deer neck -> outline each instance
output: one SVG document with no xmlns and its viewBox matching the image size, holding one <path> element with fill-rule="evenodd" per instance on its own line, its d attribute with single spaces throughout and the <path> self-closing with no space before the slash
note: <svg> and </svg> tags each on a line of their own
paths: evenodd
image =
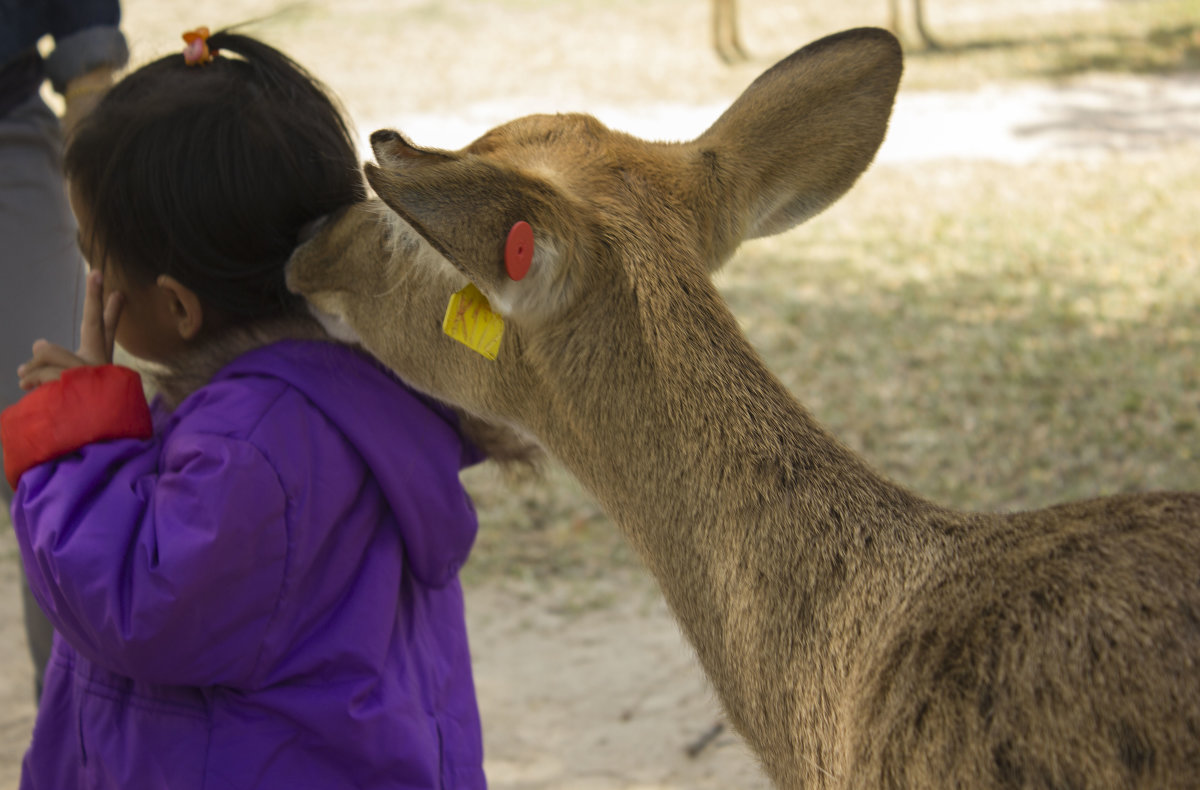
<svg viewBox="0 0 1200 790">
<path fill-rule="evenodd" d="M 672 293 L 625 291 L 620 303 L 592 312 L 592 326 L 527 344 L 530 366 L 556 371 L 556 378 L 521 419 L 593 494 L 644 558 L 731 713 L 773 708 L 762 696 L 792 693 L 746 666 L 746 656 L 765 655 L 778 662 L 805 661 L 807 653 L 827 648 L 819 638 L 854 592 L 852 585 L 887 587 L 864 570 L 861 558 L 903 539 L 894 526 L 924 503 L 880 477 L 818 425 L 757 357 L 707 277 L 698 277 Z M 749 717 L 738 723 L 742 731 L 771 728 Z M 604 354 L 595 353 L 599 331 L 609 332 Z M 796 680 L 796 674 L 761 666 L 757 668 Z M 657 322 L 653 316 L 670 314 L 670 322 Z"/>
</svg>

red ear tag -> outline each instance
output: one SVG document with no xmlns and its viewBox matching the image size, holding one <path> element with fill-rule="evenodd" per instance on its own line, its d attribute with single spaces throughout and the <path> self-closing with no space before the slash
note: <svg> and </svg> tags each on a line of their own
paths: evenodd
<svg viewBox="0 0 1200 790">
<path fill-rule="evenodd" d="M 526 221 L 519 221 L 512 226 L 507 238 L 505 250 L 505 264 L 508 275 L 513 281 L 519 281 L 525 277 L 530 267 L 534 250 L 534 238 L 531 226 Z"/>
</svg>

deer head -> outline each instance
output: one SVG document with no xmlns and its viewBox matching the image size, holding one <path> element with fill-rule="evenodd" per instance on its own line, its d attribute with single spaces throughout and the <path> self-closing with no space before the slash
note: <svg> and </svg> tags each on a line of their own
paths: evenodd
<svg viewBox="0 0 1200 790">
<path fill-rule="evenodd" d="M 883 30 L 857 29 L 829 37 L 801 49 L 766 72 L 696 141 L 677 143 L 649 142 L 609 129 L 587 115 L 536 115 L 495 127 L 459 152 L 417 147 L 395 131 L 378 131 L 370 138 L 378 164 L 367 164 L 366 176 L 388 211 L 367 204 L 349 209 L 298 250 L 290 265 L 289 284 L 327 318 L 350 326 L 363 344 L 413 385 L 477 415 L 523 426 L 537 416 L 558 366 L 587 367 L 590 345 L 624 349 L 631 354 L 654 354 L 639 338 L 655 330 L 649 310 L 710 309 L 716 322 L 726 321 L 707 281 L 745 239 L 779 233 L 820 212 L 847 191 L 871 161 L 884 136 L 901 71 L 901 52 L 895 39 Z M 450 295 L 474 283 L 505 323 L 498 359 L 491 361 L 448 338 L 440 329 Z M 532 249 L 526 275 L 515 280 L 506 264 L 505 248 L 517 223 L 528 224 Z"/>
</svg>

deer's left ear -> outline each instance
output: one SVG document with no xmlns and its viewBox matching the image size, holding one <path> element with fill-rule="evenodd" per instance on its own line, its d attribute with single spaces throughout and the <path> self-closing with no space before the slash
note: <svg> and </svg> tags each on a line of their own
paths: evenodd
<svg viewBox="0 0 1200 790">
<path fill-rule="evenodd" d="M 579 217 L 568 198 L 547 182 L 466 154 L 417 148 L 395 132 L 383 131 L 372 134 L 371 142 L 381 166 L 365 165 L 366 178 L 380 198 L 487 297 L 495 311 L 506 317 L 532 321 L 544 320 L 569 305 L 575 294 L 570 262 L 578 259 Z"/>
<path fill-rule="evenodd" d="M 496 278 L 496 283 L 487 292 L 494 310 L 501 315 L 536 322 L 552 317 L 569 305 L 576 290 L 568 257 L 563 255 L 564 240 L 546 225 L 522 219 L 514 222 L 499 241 L 502 276 Z"/>
<path fill-rule="evenodd" d="M 818 214 L 842 196 L 869 166 L 884 138 L 904 66 L 901 45 L 889 31 L 865 28 L 834 34 L 800 49 L 762 74 L 691 147 L 694 158 L 704 166 L 694 168 L 698 189 L 690 203 L 697 206 L 710 205 L 713 235 L 711 268 L 719 266 L 743 240 L 780 233 Z"/>
</svg>

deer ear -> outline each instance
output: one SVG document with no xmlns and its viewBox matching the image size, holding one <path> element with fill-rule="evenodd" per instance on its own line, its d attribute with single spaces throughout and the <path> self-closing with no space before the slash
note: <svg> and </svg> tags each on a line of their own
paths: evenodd
<svg viewBox="0 0 1200 790">
<path fill-rule="evenodd" d="M 379 166 L 369 163 L 364 167 L 369 182 L 382 201 L 488 297 L 494 310 L 504 316 L 540 320 L 564 308 L 574 294 L 567 261 L 578 237 L 570 228 L 577 227 L 566 198 L 546 182 L 467 154 L 414 147 L 395 132 L 379 131 L 370 136 Z"/>
<path fill-rule="evenodd" d="M 832 35 L 806 46 L 772 67 L 751 84 L 726 112 L 694 144 L 707 168 L 703 189 L 718 192 L 717 211 L 730 213 L 715 222 L 714 250 L 718 265 L 745 239 L 780 233 L 819 213 L 846 192 L 869 165 L 884 137 L 902 71 L 902 51 L 895 37 L 882 29 L 864 28 Z"/>
</svg>

